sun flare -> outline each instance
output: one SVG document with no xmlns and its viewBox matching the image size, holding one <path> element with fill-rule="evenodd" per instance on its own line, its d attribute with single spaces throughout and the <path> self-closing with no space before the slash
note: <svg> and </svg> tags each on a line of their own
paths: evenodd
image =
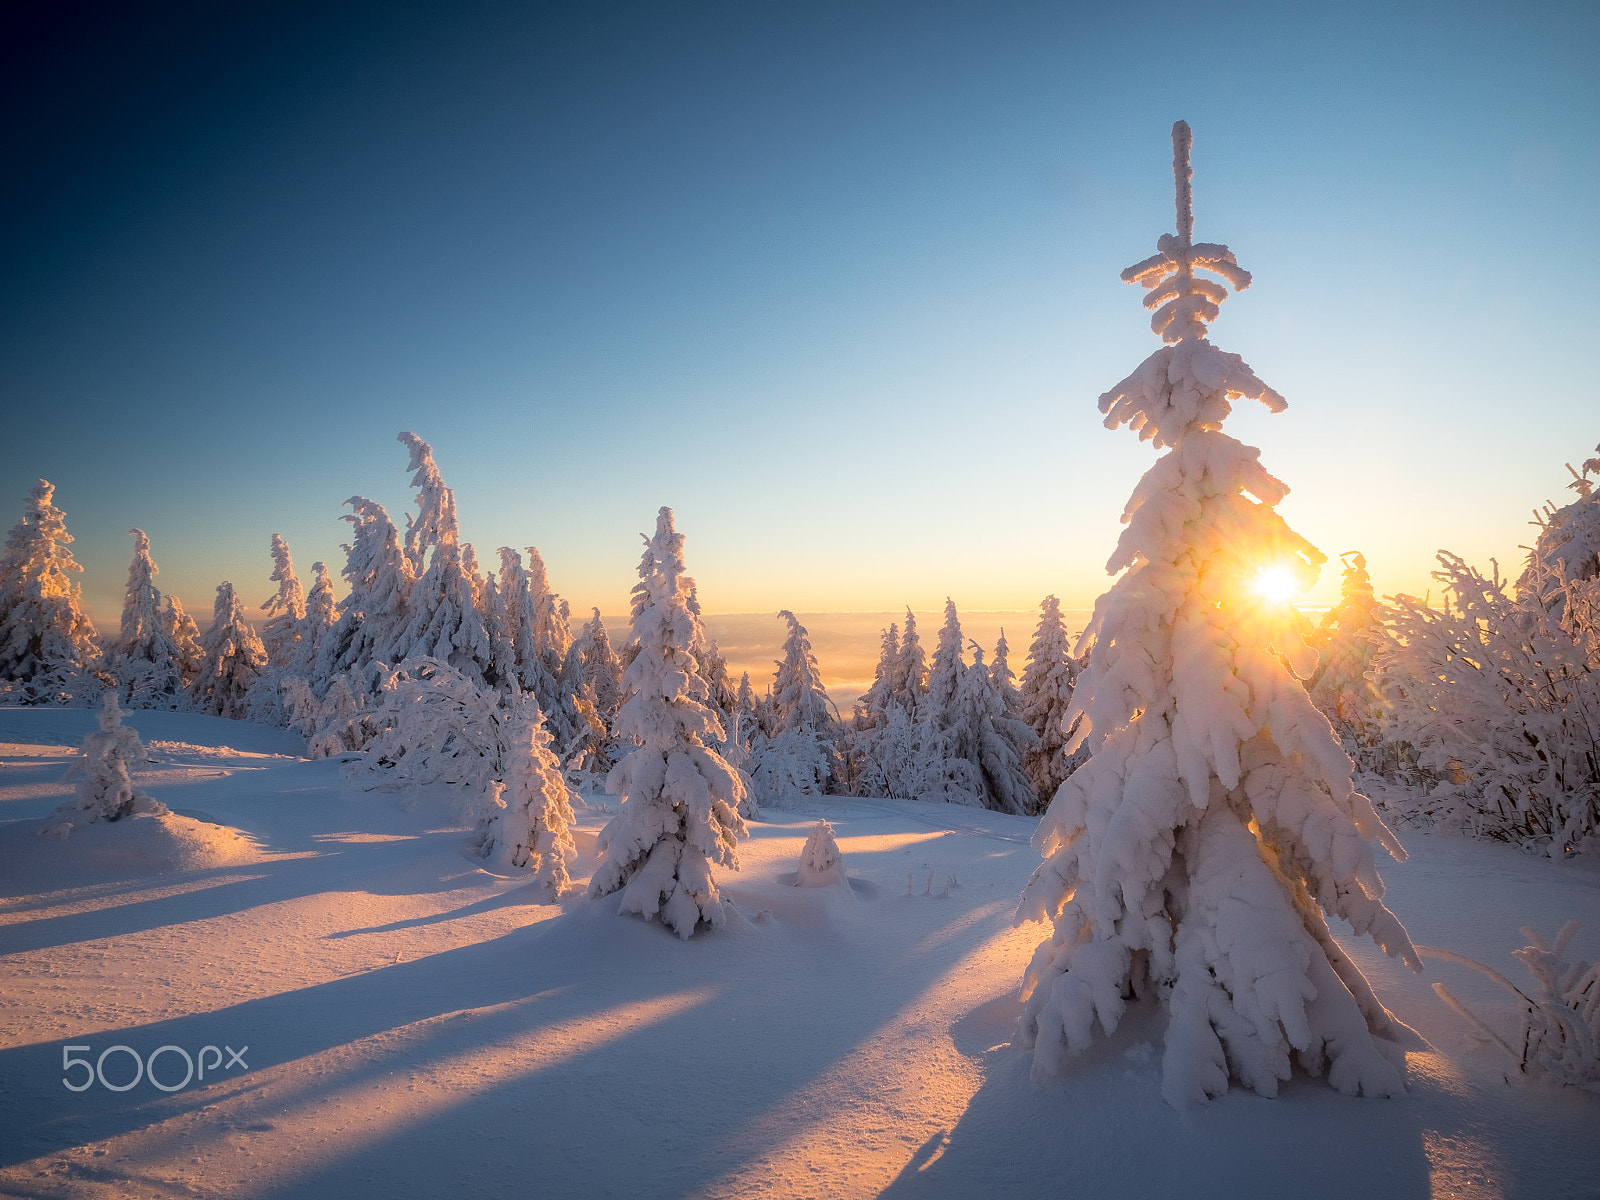
<svg viewBox="0 0 1600 1200">
<path fill-rule="evenodd" d="M 1267 567 L 1261 569 L 1252 583 L 1253 589 L 1265 599 L 1277 603 L 1290 603 L 1303 591 L 1300 582 L 1291 570 L 1281 567 Z"/>
</svg>

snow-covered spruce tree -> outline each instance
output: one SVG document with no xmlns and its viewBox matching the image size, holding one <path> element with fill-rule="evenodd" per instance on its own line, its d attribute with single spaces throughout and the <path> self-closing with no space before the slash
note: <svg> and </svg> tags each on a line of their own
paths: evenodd
<svg viewBox="0 0 1600 1200">
<path fill-rule="evenodd" d="M 560 681 L 566 655 L 572 644 L 566 621 L 559 616 L 554 595 L 549 591 L 544 565 L 536 549 L 528 547 L 531 569 L 525 569 L 520 554 L 510 547 L 499 548 L 501 592 L 506 611 L 506 630 L 513 652 L 516 680 L 521 689 L 534 695 L 557 747 L 562 747 L 578 732 L 574 709 Z"/>
<path fill-rule="evenodd" d="M 793 885 L 800 887 L 849 886 L 843 863 L 842 853 L 837 843 L 833 826 L 827 820 L 818 820 L 813 827 L 800 856 Z"/>
<path fill-rule="evenodd" d="M 1054 922 L 1025 973 L 1020 1037 L 1033 1045 L 1034 1072 L 1052 1074 L 1093 1039 L 1095 1024 L 1114 1031 L 1131 996 L 1158 996 L 1170 1014 L 1163 1059 L 1163 1095 L 1175 1105 L 1221 1094 L 1232 1076 L 1264 1096 L 1274 1094 L 1295 1060 L 1345 1094 L 1392 1095 L 1404 1090 L 1396 1023 L 1327 928 L 1334 915 L 1417 969 L 1421 966 L 1403 926 L 1383 904 L 1371 839 L 1404 853 L 1351 781 L 1351 763 L 1285 661 L 1307 676 L 1316 663 L 1292 606 L 1267 604 L 1247 585 L 1266 563 L 1312 573 L 1323 556 L 1289 528 L 1273 508 L 1287 489 L 1258 465 L 1258 453 L 1220 431 L 1234 398 L 1254 398 L 1278 412 L 1286 405 L 1238 356 L 1216 349 L 1204 335 L 1226 290 L 1193 274 L 1201 268 L 1242 289 L 1250 280 L 1224 245 L 1192 244 L 1188 126 L 1173 129 L 1178 233 L 1160 237 L 1157 255 L 1123 272 L 1123 279 L 1146 287 L 1153 327 L 1166 344 L 1099 401 L 1110 428 L 1126 425 L 1168 451 L 1138 484 L 1125 510 L 1125 528 L 1107 570 L 1121 575 L 1097 602 L 1089 633 L 1093 648 L 1072 700 L 1093 756 L 1063 783 L 1034 837 L 1044 859 L 1023 891 L 1017 919 Z"/>
<path fill-rule="evenodd" d="M 883 631 L 879 659 L 875 667 L 873 682 L 857 701 L 854 711 L 852 725 L 859 732 L 871 731 L 885 723 L 900 652 L 899 624 L 893 622 Z"/>
<path fill-rule="evenodd" d="M 1064 750 L 1069 737 L 1064 721 L 1071 704 L 1079 666 L 1071 651 L 1057 596 L 1049 595 L 1040 602 L 1041 613 L 1019 688 L 1021 714 L 1039 738 L 1039 747 L 1026 755 L 1025 764 L 1043 807 L 1047 807 L 1061 784 L 1078 763 L 1069 760 Z"/>
<path fill-rule="evenodd" d="M 360 672 L 374 663 L 388 664 L 395 661 L 395 651 L 406 626 L 408 599 L 415 580 L 410 561 L 400 543 L 399 532 L 381 505 L 362 496 L 353 496 L 344 503 L 353 511 L 340 517 L 354 526 L 353 542 L 343 545 L 347 561 L 341 572 L 350 589 L 339 608 L 339 617 L 322 642 L 310 684 L 314 696 L 324 696 L 336 676 L 354 670 Z"/>
<path fill-rule="evenodd" d="M 1024 766 L 1025 753 L 1039 741 L 1029 725 L 1013 713 L 1008 713 L 1003 695 L 992 670 L 985 669 L 982 648 L 972 642 L 973 661 L 960 678 L 956 694 L 953 727 L 961 733 L 956 747 L 976 767 L 983 786 L 982 799 L 986 808 L 1021 815 L 1032 815 L 1038 811 L 1038 797 Z"/>
<path fill-rule="evenodd" d="M 75 799 L 59 806 L 39 833 L 66 838 L 73 828 L 95 823 L 114 822 L 137 813 L 164 814 L 168 808 L 133 786 L 127 765 L 145 759 L 145 749 L 135 729 L 121 725 L 122 713 L 117 704 L 116 690 L 107 688 L 104 693 L 103 706 L 98 716 L 99 729 L 84 736 L 79 757 L 71 763 L 63 776 L 63 781 L 77 781 Z"/>
<path fill-rule="evenodd" d="M 476 573 L 471 547 L 460 542 L 453 493 L 443 482 L 427 443 L 410 433 L 401 433 L 398 439 L 410 448 L 414 487 L 418 487 L 419 516 L 408 520 L 406 556 L 414 572 L 430 547 L 432 552 L 426 569 L 416 579 L 407 600 L 408 622 L 395 643 L 392 662 L 430 657 L 447 663 L 482 684 L 493 672 L 493 650 L 478 606 L 483 583 Z"/>
<path fill-rule="evenodd" d="M 606 783 L 609 793 L 623 797 L 619 812 L 601 832 L 591 894 L 597 897 L 621 891 L 619 912 L 659 918 L 681 938 L 688 939 L 702 922 L 714 928 L 725 921 L 723 903 L 712 875 L 712 863 L 737 869 L 737 839 L 747 834 L 738 810 L 745 789 L 738 773 L 706 744 L 723 736 L 705 702 L 708 691 L 692 652 L 703 636 L 689 602 L 694 583 L 685 573 L 682 536 L 674 531 L 671 508 L 663 507 L 640 564 L 641 583 L 635 587 L 630 643 L 635 651 L 623 681 L 626 698 L 616 720 L 616 733 L 637 745 L 612 771 Z"/>
<path fill-rule="evenodd" d="M 571 694 L 582 694 L 590 699 L 601 719 L 609 723 L 614 719 L 621 702 L 621 664 L 612 647 L 598 608 L 594 608 L 592 618 L 585 623 L 571 645 L 561 674 L 562 684 Z"/>
<path fill-rule="evenodd" d="M 202 644 L 204 659 L 200 673 L 190 687 L 190 706 L 197 712 L 234 719 L 244 719 L 247 714 L 247 692 L 266 668 L 267 658 L 261 640 L 246 618 L 244 608 L 231 583 L 225 580 L 217 589 L 212 625 L 205 635 Z"/>
<path fill-rule="evenodd" d="M 824 795 L 842 769 L 833 739 L 836 724 L 829 710 L 831 703 L 821 683 L 819 668 L 805 629 L 791 611 L 785 609 L 777 615 L 788 624 L 783 659 L 778 661 L 772 688 L 772 731 L 752 753 L 750 776 L 761 802 L 782 806 L 802 796 Z"/>
<path fill-rule="evenodd" d="M 1552 855 L 1576 849 L 1600 829 L 1600 673 L 1587 668 L 1585 649 L 1563 628 L 1557 615 L 1536 599 L 1518 600 L 1508 595 L 1497 569 L 1486 578 L 1453 554 L 1441 551 L 1435 578 L 1443 585 L 1439 608 L 1404 594 L 1392 597 L 1386 639 L 1374 653 L 1374 676 L 1386 700 L 1383 737 L 1391 743 L 1410 747 L 1433 786 L 1410 792 L 1403 817 L 1464 828 L 1477 836 L 1508 840 Z"/>
<path fill-rule="evenodd" d="M 921 706 L 927 687 L 927 661 L 918 636 L 915 616 L 908 605 L 890 692 L 908 716 L 914 718 Z"/>
<path fill-rule="evenodd" d="M 517 868 L 531 870 L 550 903 L 570 889 L 569 871 L 577 852 L 570 830 L 574 820 L 568 790 L 550 747 L 550 735 L 536 705 L 528 704 L 525 711 L 506 723 L 508 749 L 503 769 L 504 781 L 480 836 L 479 853 L 502 870 Z"/>
<path fill-rule="evenodd" d="M 167 593 L 163 616 L 169 636 L 179 650 L 179 664 L 186 688 L 199 676 L 204 664 L 204 653 L 197 624 L 185 610 L 180 600 L 173 593 Z"/>
<path fill-rule="evenodd" d="M 927 714 L 943 728 L 948 727 L 952 719 L 956 696 L 965 667 L 963 656 L 964 641 L 956 607 L 951 599 L 947 598 L 944 623 L 941 628 L 928 673 L 925 698 Z"/>
<path fill-rule="evenodd" d="M 1374 649 L 1383 639 L 1383 606 L 1376 598 L 1363 554 L 1351 551 L 1341 555 L 1344 564 L 1340 602 L 1326 613 L 1310 641 L 1319 654 L 1318 666 L 1306 683 L 1313 701 L 1328 718 L 1345 747 L 1364 769 L 1378 765 L 1382 700 L 1370 678 Z"/>
<path fill-rule="evenodd" d="M 304 602 L 304 614 L 296 634 L 294 654 L 287 668 L 287 675 L 308 679 L 314 674 L 321 650 L 337 618 L 337 602 L 326 566 L 320 561 L 312 564 L 312 586 Z"/>
<path fill-rule="evenodd" d="M 151 556 L 149 539 L 142 529 L 129 529 L 136 545 L 130 565 L 118 639 L 107 656 L 120 699 L 130 708 L 174 709 L 180 706 L 183 694 L 183 660 L 185 656 L 174 635 L 173 618 L 162 606 L 162 594 L 152 581 L 159 570 Z"/>
<path fill-rule="evenodd" d="M 30 490 L 24 514 L 8 533 L 4 557 L 0 562 L 0 680 L 24 685 L 13 693 L 25 702 L 62 702 L 76 697 L 87 702 L 102 686 L 91 674 L 102 656 L 95 629 L 82 608 L 81 589 L 74 575 L 82 571 L 68 548 L 74 539 L 67 531 L 64 514 L 53 502 L 54 486 L 42 478 Z"/>
<path fill-rule="evenodd" d="M 288 544 L 279 534 L 273 533 L 270 548 L 274 563 L 270 579 L 279 586 L 277 592 L 261 605 L 262 610 L 269 618 L 263 626 L 260 634 L 271 667 L 280 668 L 286 666 L 293 656 L 306 610 L 306 600 L 303 587 L 295 572 Z"/>
</svg>

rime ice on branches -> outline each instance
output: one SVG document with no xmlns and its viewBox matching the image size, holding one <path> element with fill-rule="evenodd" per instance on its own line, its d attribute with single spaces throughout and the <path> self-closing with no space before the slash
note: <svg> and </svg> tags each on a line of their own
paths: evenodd
<svg viewBox="0 0 1600 1200">
<path fill-rule="evenodd" d="M 1290 569 L 1309 582 L 1325 557 L 1288 527 L 1274 509 L 1288 489 L 1259 465 L 1257 452 L 1220 431 L 1235 398 L 1257 399 L 1276 413 L 1286 403 L 1237 356 L 1215 348 L 1205 335 L 1227 290 L 1200 269 L 1242 290 L 1251 280 L 1225 246 L 1192 242 L 1188 127 L 1180 121 L 1173 130 L 1178 233 L 1160 237 L 1157 254 L 1122 274 L 1142 287 L 1164 345 L 1099 401 L 1109 428 L 1125 425 L 1167 452 L 1139 482 L 1124 511 L 1125 528 L 1107 570 L 1120 576 L 1097 603 L 1089 631 L 1093 650 L 1075 689 L 1067 723 L 1082 715 L 1068 752 L 1086 740 L 1092 757 L 1062 784 L 1034 839 L 1044 859 L 1022 894 L 1017 917 L 1054 922 L 1026 971 L 1021 1036 L 1033 1046 L 1035 1074 L 1055 1073 L 1101 1029 L 1114 1031 L 1130 998 L 1153 994 L 1168 1008 L 1163 1093 L 1174 1105 L 1219 1095 L 1233 1078 L 1267 1096 L 1289 1077 L 1293 1060 L 1347 1094 L 1392 1095 L 1403 1089 L 1397 1025 L 1330 933 L 1331 916 L 1421 969 L 1404 928 L 1383 904 L 1372 841 L 1404 854 L 1352 782 L 1350 762 L 1298 680 L 1316 666 L 1303 618 L 1286 602 L 1269 600 L 1251 584 L 1264 568 Z"/>
</svg>

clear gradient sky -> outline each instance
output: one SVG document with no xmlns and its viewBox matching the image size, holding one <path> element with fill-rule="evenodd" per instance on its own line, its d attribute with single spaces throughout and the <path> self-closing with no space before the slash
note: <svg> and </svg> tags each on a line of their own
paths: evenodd
<svg viewBox="0 0 1600 1200">
<path fill-rule="evenodd" d="M 213 4 L 8 7 L 1 29 L 0 527 L 14 522 L 34 477 L 56 483 L 95 615 L 115 618 L 136 524 L 150 533 L 162 584 L 205 621 L 219 579 L 265 600 L 272 532 L 288 538 L 303 576 L 316 558 L 339 570 L 342 500 L 362 492 L 401 516 L 409 501 L 401 429 L 429 439 L 479 555 L 535 543 L 575 609 L 621 610 L 657 506 L 674 506 L 707 611 L 882 609 L 1032 608 L 1047 591 L 1082 609 L 1101 591 L 1122 505 L 1154 451 L 1101 425 L 1095 400 L 1157 346 L 1137 291 L 1117 278 L 1173 226 L 1169 128 L 1181 116 L 1195 128 L 1196 237 L 1230 244 L 1256 285 L 1227 303 L 1212 335 L 1290 400 L 1285 415 L 1247 406 L 1230 425 L 1293 490 L 1281 511 L 1326 553 L 1363 549 L 1380 591 L 1424 591 L 1435 549 L 1514 567 L 1533 506 L 1566 497 L 1564 468 L 1600 442 L 1591 281 L 1600 276 L 1600 10 L 1593 3 L 1288 5 L 912 3 Z M 1336 568 L 1311 598 L 1336 595 Z"/>
</svg>

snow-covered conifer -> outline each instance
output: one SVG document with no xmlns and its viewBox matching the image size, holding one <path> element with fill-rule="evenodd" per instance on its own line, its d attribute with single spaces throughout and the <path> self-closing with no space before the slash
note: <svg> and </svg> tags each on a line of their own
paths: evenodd
<svg viewBox="0 0 1600 1200">
<path fill-rule="evenodd" d="M 843 767 L 832 739 L 835 722 L 827 710 L 831 704 L 821 683 L 819 669 L 805 629 L 791 611 L 784 610 L 777 615 L 788 623 L 783 659 L 778 662 L 771 693 L 771 731 L 751 753 L 750 778 L 762 802 L 782 806 L 801 795 L 824 795 Z"/>
<path fill-rule="evenodd" d="M 180 600 L 173 593 L 167 593 L 163 616 L 168 633 L 179 650 L 181 670 L 187 687 L 201 673 L 205 657 L 198 626 L 194 620 L 185 610 Z"/>
<path fill-rule="evenodd" d="M 962 676 L 966 668 L 963 659 L 963 639 L 957 611 L 953 601 L 947 598 L 945 617 L 928 674 L 925 700 L 929 712 L 940 727 L 947 727 L 952 719 L 952 712 Z"/>
<path fill-rule="evenodd" d="M 972 645 L 973 661 L 962 675 L 957 688 L 953 729 L 960 731 L 959 751 L 976 766 L 983 784 L 983 804 L 990 809 L 1021 815 L 1032 815 L 1038 811 L 1038 796 L 1024 766 L 1025 753 L 1039 741 L 1027 723 L 1008 711 L 994 671 L 984 668 L 982 649 L 974 641 Z"/>
<path fill-rule="evenodd" d="M 389 664 L 396 660 L 395 652 L 406 626 L 408 600 L 415 578 L 409 559 L 400 543 L 399 532 L 381 505 L 362 496 L 353 496 L 344 503 L 353 511 L 340 517 L 354 526 L 352 542 L 343 546 L 347 558 L 342 573 L 350 589 L 339 608 L 339 617 L 322 643 L 311 680 L 313 693 L 323 694 L 336 675 L 377 662 Z"/>
<path fill-rule="evenodd" d="M 24 514 L 8 533 L 4 557 L 0 562 L 0 680 L 29 684 L 37 677 L 53 677 L 49 687 L 37 689 L 36 699 L 63 700 L 54 682 L 75 682 L 79 691 L 100 689 L 89 673 L 100 661 L 101 649 L 94 627 L 82 608 L 81 589 L 74 575 L 82 570 L 68 548 L 74 539 L 67 531 L 63 512 L 53 504 L 54 485 L 40 478 L 30 492 Z"/>
<path fill-rule="evenodd" d="M 579 634 L 572 642 L 561 675 L 563 686 L 569 693 L 589 695 L 599 717 L 608 723 L 613 720 L 621 701 L 621 663 L 612 647 L 598 608 L 594 608 L 592 618 L 583 625 Z"/>
<path fill-rule="evenodd" d="M 145 749 L 135 729 L 122 725 L 115 689 L 106 689 L 98 719 L 99 729 L 84 736 L 79 757 L 70 764 L 62 780 L 77 780 L 75 800 L 60 805 L 40 833 L 66 838 L 74 827 L 95 823 L 118 821 L 136 813 L 163 814 L 167 808 L 134 786 L 127 767 L 145 758 Z"/>
<path fill-rule="evenodd" d="M 1069 737 L 1064 721 L 1071 704 L 1078 667 L 1069 647 L 1067 633 L 1056 596 L 1050 595 L 1041 600 L 1041 612 L 1020 686 L 1020 713 L 1039 738 L 1039 746 L 1027 754 L 1025 764 L 1042 806 L 1046 808 L 1075 763 L 1069 760 L 1064 749 Z"/>
<path fill-rule="evenodd" d="M 405 552 L 410 569 L 417 576 L 406 600 L 407 622 L 392 646 L 393 662 L 432 657 L 468 674 L 480 684 L 492 676 L 494 654 L 479 606 L 484 586 L 471 545 L 460 542 L 453 491 L 444 484 L 428 444 L 410 432 L 398 434 L 398 440 L 408 446 L 419 512 L 415 519 L 408 517 Z"/>
<path fill-rule="evenodd" d="M 1017 918 L 1054 922 L 1025 973 L 1020 1036 L 1033 1045 L 1034 1071 L 1048 1075 L 1090 1043 L 1096 1023 L 1113 1032 L 1131 995 L 1156 995 L 1170 1012 L 1163 1061 L 1163 1094 L 1175 1105 L 1221 1094 L 1233 1078 L 1268 1096 L 1290 1075 L 1292 1058 L 1345 1094 L 1393 1095 L 1403 1089 L 1396 1023 L 1328 929 L 1335 916 L 1420 970 L 1404 927 L 1384 905 L 1371 839 L 1399 858 L 1404 852 L 1351 781 L 1352 765 L 1284 660 L 1309 676 L 1316 657 L 1303 638 L 1308 625 L 1288 603 L 1268 601 L 1250 584 L 1269 563 L 1312 578 L 1323 555 L 1289 528 L 1274 508 L 1287 489 L 1258 465 L 1258 453 L 1220 431 L 1236 397 L 1259 399 L 1275 412 L 1286 405 L 1238 356 L 1216 349 L 1205 336 L 1226 289 L 1194 274 L 1201 268 L 1242 289 L 1250 280 L 1225 246 L 1192 243 L 1188 126 L 1173 127 L 1179 231 L 1160 237 L 1157 255 L 1123 272 L 1124 280 L 1144 285 L 1164 346 L 1099 401 L 1110 427 L 1126 425 L 1167 452 L 1136 486 L 1109 571 L 1121 575 L 1097 603 L 1089 632 L 1093 649 L 1072 701 L 1093 756 L 1063 783 L 1034 838 L 1044 859 L 1023 892 Z"/>
<path fill-rule="evenodd" d="M 560 682 L 566 654 L 572 643 L 566 635 L 566 622 L 560 618 L 547 584 L 543 562 L 534 548 L 528 548 L 533 571 L 525 569 L 520 554 L 510 547 L 499 548 L 501 588 L 506 609 L 506 629 L 513 651 L 518 685 L 535 697 L 556 744 L 562 747 L 576 731 L 572 707 Z"/>
<path fill-rule="evenodd" d="M 526 710 L 507 722 L 508 753 L 505 760 L 503 787 L 481 837 L 480 854 L 504 870 L 521 867 L 534 872 L 534 883 L 542 888 L 548 902 L 558 899 L 570 888 L 569 870 L 577 852 L 570 830 L 574 820 L 567 787 L 550 746 L 550 735 L 536 705 L 528 704 Z"/>
<path fill-rule="evenodd" d="M 927 687 L 927 661 L 918 636 L 915 617 L 908 605 L 899 647 L 899 655 L 895 668 L 891 693 L 908 715 L 914 717 L 921 706 Z"/>
<path fill-rule="evenodd" d="M 813 827 L 800 856 L 793 886 L 808 887 L 839 886 L 849 887 L 844 869 L 842 853 L 835 838 L 833 825 L 825 820 L 818 820 Z"/>
<path fill-rule="evenodd" d="M 108 656 L 110 669 L 117 681 L 117 690 L 122 701 L 132 708 L 177 708 L 182 700 L 184 652 L 175 639 L 172 619 L 162 607 L 162 594 L 152 581 L 159 570 L 151 557 L 149 539 L 142 529 L 135 528 L 128 531 L 135 541 L 121 618 L 120 635 Z"/>
<path fill-rule="evenodd" d="M 278 585 L 278 591 L 260 606 L 269 618 L 263 626 L 260 635 L 271 667 L 280 668 L 286 667 L 294 655 L 306 607 L 304 589 L 295 572 L 288 544 L 279 534 L 273 533 L 270 550 L 275 564 L 270 580 Z"/>
<path fill-rule="evenodd" d="M 873 683 L 857 702 L 852 723 L 857 731 L 868 731 L 879 727 L 885 723 L 888 706 L 892 699 L 892 690 L 900 648 L 898 623 L 893 622 L 883 631 L 879 659 L 875 667 Z"/>
<path fill-rule="evenodd" d="M 656 917 L 686 940 L 702 922 L 716 928 L 726 917 L 711 869 L 714 863 L 737 868 L 737 839 L 747 832 L 737 810 L 745 789 L 739 774 L 706 744 L 724 734 L 705 702 L 708 693 L 693 652 L 704 636 L 689 603 L 694 583 L 685 573 L 682 536 L 673 529 L 671 509 L 663 507 L 640 564 L 641 583 L 635 588 L 630 642 L 636 651 L 622 682 L 626 699 L 616 719 L 616 733 L 638 745 L 610 773 L 606 789 L 623 798 L 618 815 L 601 831 L 591 893 L 597 897 L 621 891 L 620 912 Z"/>
<path fill-rule="evenodd" d="M 259 637 L 247 621 L 243 605 L 230 582 L 225 581 L 217 587 L 213 623 L 202 641 L 204 657 L 202 668 L 190 688 L 190 705 L 196 712 L 242 720 L 247 714 L 247 692 L 267 666 L 266 652 Z"/>
<path fill-rule="evenodd" d="M 1383 640 L 1383 608 L 1375 595 L 1363 554 L 1348 551 L 1341 557 L 1344 564 L 1340 602 L 1327 612 L 1310 640 L 1319 653 L 1318 667 L 1305 684 L 1315 704 L 1327 716 L 1346 748 L 1358 757 L 1365 757 L 1379 738 L 1378 726 L 1383 703 L 1371 679 L 1371 663 L 1375 647 Z"/>
<path fill-rule="evenodd" d="M 772 690 L 776 726 L 779 732 L 796 729 L 812 732 L 827 731 L 834 723 L 829 711 L 831 703 L 820 680 L 820 671 L 805 628 L 789 610 L 783 610 L 777 615 L 789 625 L 784 646 L 784 658 L 778 662 Z"/>
<path fill-rule="evenodd" d="M 337 618 L 337 603 L 329 573 L 321 561 L 314 563 L 312 568 L 313 584 L 305 599 L 304 614 L 297 633 L 294 656 L 287 668 L 287 675 L 308 679 L 314 675 L 323 644 L 328 638 Z"/>
<path fill-rule="evenodd" d="M 401 432 L 396 439 L 408 448 L 410 457 L 407 469 L 413 473 L 412 486 L 418 489 L 416 499 L 419 511 L 414 519 L 408 513 L 404 551 L 414 577 L 420 577 L 427 568 L 427 550 L 442 543 L 459 544 L 459 530 L 453 491 L 445 485 L 433 457 L 431 447 L 413 432 Z"/>
</svg>

